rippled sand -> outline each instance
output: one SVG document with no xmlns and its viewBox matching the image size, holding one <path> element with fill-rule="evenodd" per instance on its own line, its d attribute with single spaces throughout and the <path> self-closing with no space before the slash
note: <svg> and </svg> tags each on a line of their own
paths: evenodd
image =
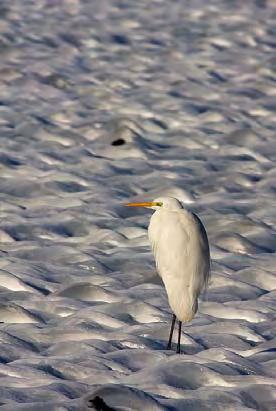
<svg viewBox="0 0 276 411">
<path fill-rule="evenodd" d="M 15 0 L 0 4 L 0 208 L 0 403 L 3 410 L 47 411 L 103 409 L 122 410 L 219 411 L 276 410 L 276 315 L 275 235 L 276 81 L 276 1 L 211 1 L 195 0 L 157 1 Z M 161 195 L 175 196 L 200 216 L 209 234 L 212 256 L 212 282 L 194 320 L 183 328 L 181 357 L 165 350 L 171 316 L 163 286 L 158 282 L 147 236 L 150 211 L 123 208 L 122 203 L 133 200 L 150 200 Z"/>
</svg>

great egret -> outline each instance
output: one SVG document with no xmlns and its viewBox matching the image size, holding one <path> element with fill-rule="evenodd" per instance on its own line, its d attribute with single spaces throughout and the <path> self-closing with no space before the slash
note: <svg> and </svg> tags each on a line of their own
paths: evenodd
<svg viewBox="0 0 276 411">
<path fill-rule="evenodd" d="M 176 318 L 179 320 L 179 329 L 178 336 L 177 353 L 180 353 L 181 332 L 182 322 L 187 322 L 192 320 L 198 308 L 198 297 L 201 291 L 207 286 L 210 274 L 210 256 L 208 238 L 203 224 L 197 215 L 186 210 L 177 199 L 170 197 L 158 198 L 151 202 L 131 203 L 125 205 L 135 207 L 142 206 L 156 210 L 151 218 L 148 230 L 149 238 L 155 259 L 157 270 L 162 279 L 166 289 L 170 306 L 174 314 L 173 315 L 167 349 L 171 349 L 171 344 Z"/>
</svg>

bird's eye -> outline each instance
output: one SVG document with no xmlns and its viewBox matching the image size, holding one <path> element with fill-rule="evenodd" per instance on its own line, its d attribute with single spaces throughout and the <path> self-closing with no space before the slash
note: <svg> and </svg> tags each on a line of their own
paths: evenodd
<svg viewBox="0 0 276 411">
<path fill-rule="evenodd" d="M 158 202 L 157 201 L 156 206 L 161 206 L 159 207 L 163 206 L 163 203 L 162 202 Z"/>
</svg>

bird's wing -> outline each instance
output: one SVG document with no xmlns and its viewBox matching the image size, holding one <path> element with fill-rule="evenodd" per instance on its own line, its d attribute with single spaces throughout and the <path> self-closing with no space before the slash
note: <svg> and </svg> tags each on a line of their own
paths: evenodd
<svg viewBox="0 0 276 411">
<path fill-rule="evenodd" d="M 206 290 L 210 279 L 211 271 L 210 249 L 209 244 L 208 238 L 204 225 L 196 214 L 192 213 L 192 215 L 197 226 L 197 227 L 199 234 L 200 249 L 200 253 L 204 262 L 204 264 L 202 264 L 202 269 L 204 273 L 203 278 L 203 284 L 201 284 L 201 287 Z"/>
</svg>

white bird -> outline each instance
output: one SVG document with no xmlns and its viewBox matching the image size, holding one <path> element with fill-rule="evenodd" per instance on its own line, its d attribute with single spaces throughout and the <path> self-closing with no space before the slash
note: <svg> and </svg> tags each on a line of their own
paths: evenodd
<svg viewBox="0 0 276 411">
<path fill-rule="evenodd" d="M 182 204 L 177 199 L 170 197 L 160 197 L 151 202 L 135 203 L 128 203 L 127 206 L 142 206 L 156 210 L 151 218 L 148 230 L 149 238 L 155 259 L 157 270 L 163 281 L 167 292 L 169 304 L 174 314 L 173 315 L 169 338 L 167 349 L 171 349 L 172 339 L 176 318 L 180 321 L 179 322 L 177 353 L 180 353 L 181 333 L 182 322 L 187 322 L 192 320 L 198 308 L 198 297 L 202 290 L 207 287 L 210 274 L 210 256 L 208 238 L 203 224 L 197 215 L 183 208 Z"/>
</svg>

